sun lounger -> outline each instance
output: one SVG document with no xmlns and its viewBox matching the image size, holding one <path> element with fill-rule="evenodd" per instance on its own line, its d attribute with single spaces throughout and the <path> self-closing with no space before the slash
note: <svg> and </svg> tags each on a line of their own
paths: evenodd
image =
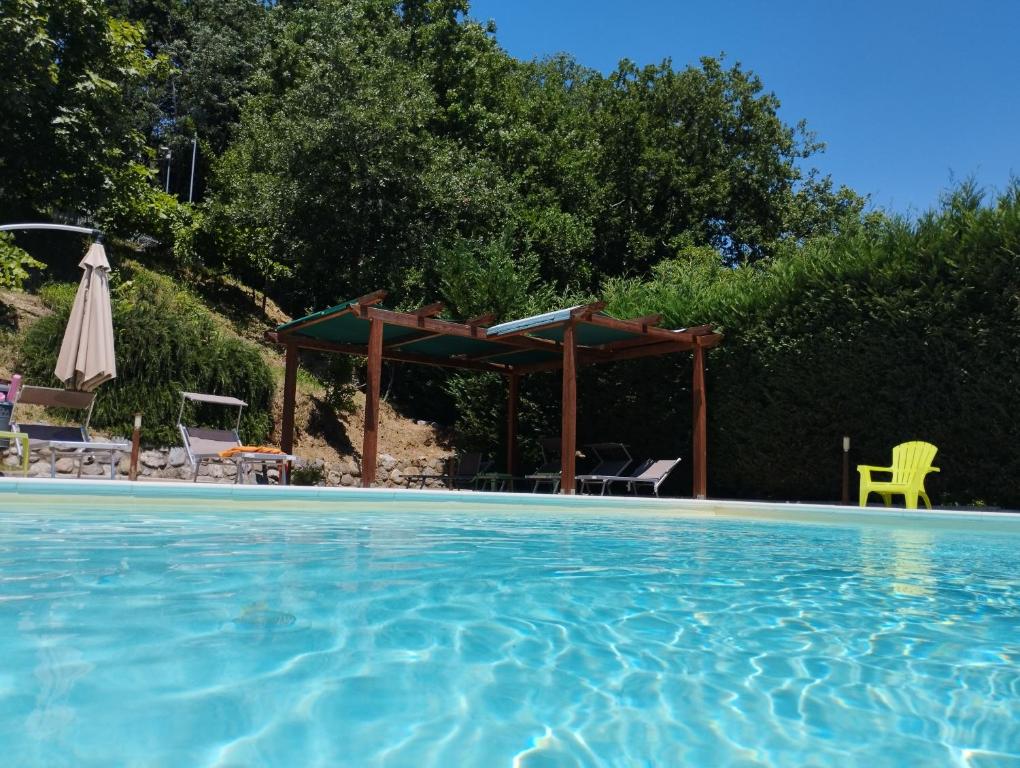
<svg viewBox="0 0 1020 768">
<path fill-rule="evenodd" d="M 598 475 L 594 474 L 578 476 L 581 493 L 593 493 L 597 492 L 601 495 L 605 495 L 611 489 L 611 485 L 623 478 L 634 479 L 641 475 L 651 464 L 651 459 L 636 464 L 628 471 L 623 471 L 613 474 Z"/>
<path fill-rule="evenodd" d="M 662 485 L 682 459 L 678 458 L 647 462 L 639 474 L 629 476 L 625 475 L 615 476 L 604 476 L 600 478 L 607 487 L 617 483 L 626 483 L 627 491 L 636 494 L 639 488 L 648 487 L 657 498 Z"/>
<path fill-rule="evenodd" d="M 560 438 L 543 438 L 541 446 L 543 457 L 543 463 L 531 473 L 525 476 L 525 479 L 533 482 L 532 492 L 536 493 L 545 485 L 549 485 L 552 493 L 558 492 L 561 478 L 561 443 Z"/>
<path fill-rule="evenodd" d="M 78 476 L 80 477 L 85 458 L 95 454 L 109 454 L 111 479 L 115 479 L 120 454 L 130 450 L 130 443 L 126 441 L 98 441 L 91 439 L 88 429 L 96 394 L 35 386 L 23 386 L 20 390 L 15 406 L 12 431 L 27 436 L 29 450 L 50 449 L 51 478 L 56 476 L 56 465 L 58 458 L 69 457 L 78 460 Z M 48 424 L 19 422 L 16 413 L 27 405 L 82 411 L 86 414 L 79 426 L 57 426 Z M 23 443 L 18 442 L 18 450 L 20 456 Z"/>
<path fill-rule="evenodd" d="M 633 460 L 625 445 L 618 443 L 599 443 L 584 446 L 593 453 L 597 462 L 589 473 L 579 475 L 574 479 L 579 483 L 580 493 L 586 493 L 590 489 L 599 488 L 601 494 L 605 493 L 606 483 L 602 478 L 621 476 L 627 469 Z"/>
<path fill-rule="evenodd" d="M 457 457 L 454 468 L 451 472 L 438 475 L 419 474 L 405 476 L 410 483 L 419 482 L 419 488 L 423 488 L 428 480 L 436 480 L 442 482 L 451 488 L 475 487 L 479 477 L 484 474 L 492 465 L 492 460 L 485 458 L 482 453 L 474 452 L 466 452 Z"/>
<path fill-rule="evenodd" d="M 287 483 L 287 465 L 295 460 L 295 456 L 280 452 L 253 450 L 237 450 L 246 447 L 239 437 L 239 428 L 242 411 L 248 404 L 234 397 L 187 392 L 181 392 L 182 400 L 178 423 L 186 455 L 193 470 L 193 481 L 197 482 L 201 466 L 207 462 L 233 463 L 236 467 L 235 483 L 243 483 L 245 474 L 254 466 L 276 464 L 280 467 L 280 479 L 282 484 Z M 183 421 L 185 407 L 188 402 L 238 408 L 237 420 L 233 429 L 216 429 L 185 425 Z"/>
</svg>

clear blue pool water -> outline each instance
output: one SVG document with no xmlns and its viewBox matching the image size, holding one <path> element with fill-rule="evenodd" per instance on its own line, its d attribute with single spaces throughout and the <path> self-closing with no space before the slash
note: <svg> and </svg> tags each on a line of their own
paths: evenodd
<svg viewBox="0 0 1020 768">
<path fill-rule="evenodd" d="M 115 512 L 17 507 L 0 512 L 0 758 L 7 766 L 793 766 L 1020 766 L 1020 535 L 925 529 L 914 520 L 897 527 L 583 514 L 416 511 L 250 513 L 209 509 Z"/>
</svg>

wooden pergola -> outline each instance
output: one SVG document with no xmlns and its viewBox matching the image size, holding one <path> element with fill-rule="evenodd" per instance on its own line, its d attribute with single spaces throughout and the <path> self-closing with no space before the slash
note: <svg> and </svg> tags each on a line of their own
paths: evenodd
<svg viewBox="0 0 1020 768">
<path fill-rule="evenodd" d="M 579 366 L 684 352 L 693 352 L 693 443 L 692 447 L 693 495 L 703 499 L 707 494 L 707 425 L 703 354 L 723 339 L 708 325 L 672 330 L 661 328 L 658 315 L 621 320 L 604 314 L 602 302 L 568 308 L 494 326 L 490 314 L 460 322 L 438 319 L 443 303 L 430 304 L 412 312 L 397 312 L 379 307 L 387 292 L 377 291 L 279 326 L 266 334 L 267 340 L 285 347 L 286 359 L 281 443 L 285 453 L 293 450 L 296 380 L 300 349 L 366 356 L 368 363 L 361 484 L 366 487 L 375 482 L 381 366 L 383 360 L 497 373 L 508 378 L 507 474 L 515 475 L 517 447 L 519 382 L 522 375 L 543 371 L 562 370 L 561 493 L 575 493 L 577 370 Z"/>
</svg>

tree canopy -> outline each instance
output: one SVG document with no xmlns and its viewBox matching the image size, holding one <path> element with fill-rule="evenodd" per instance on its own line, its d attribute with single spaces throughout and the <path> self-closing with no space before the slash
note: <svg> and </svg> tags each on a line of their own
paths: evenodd
<svg viewBox="0 0 1020 768">
<path fill-rule="evenodd" d="M 663 313 L 671 323 L 721 322 L 729 336 L 708 367 L 710 386 L 721 387 L 710 445 L 726 462 L 717 482 L 729 493 L 786 496 L 828 494 L 822 460 L 833 430 L 854 430 L 870 451 L 930 429 L 957 467 L 941 475 L 956 499 L 981 493 L 962 473 L 982 458 L 967 419 L 1005 435 L 983 402 L 1010 402 L 1015 340 L 1016 189 L 989 207 L 968 187 L 915 225 L 863 209 L 864 199 L 812 167 L 823 146 L 804 123 L 783 120 L 779 99 L 752 70 L 719 54 L 686 64 L 621 62 L 606 74 L 565 55 L 523 62 L 501 49 L 495 26 L 474 20 L 468 0 L 6 0 L 0 8 L 0 208 L 10 217 L 78 218 L 95 223 L 186 279 L 227 273 L 260 290 L 294 315 L 381 287 L 405 308 L 443 298 L 452 317 L 494 311 L 501 320 L 605 295 L 620 314 Z M 683 362 L 634 364 L 618 388 L 602 374 L 582 377 L 583 401 L 597 404 L 601 395 L 659 402 L 656 423 L 602 419 L 600 439 L 632 439 L 670 456 L 687 425 Z M 393 402 L 458 419 L 461 440 L 491 449 L 501 420 L 502 383 L 496 378 L 423 374 L 395 387 Z M 533 436 L 556 426 L 555 397 L 538 376 L 522 398 L 522 418 Z M 35 264 L 7 238 L 0 242 L 0 282 L 17 287 Z M 979 342 L 981 372 L 953 339 L 962 326 Z M 995 460 L 1013 467 L 1016 441 L 1004 436 Z M 984 484 L 997 499 L 1016 499 L 1015 483 Z M 196 141 L 196 202 L 189 203 L 192 141 Z M 795 463 L 804 470 L 779 481 L 773 467 Z M 952 418 L 947 392 L 966 407 L 967 418 Z M 941 370 L 938 387 L 925 386 L 932 368 Z"/>
</svg>

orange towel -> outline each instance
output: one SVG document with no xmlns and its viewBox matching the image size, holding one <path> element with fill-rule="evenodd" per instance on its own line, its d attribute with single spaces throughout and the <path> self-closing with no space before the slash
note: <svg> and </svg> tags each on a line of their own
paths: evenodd
<svg viewBox="0 0 1020 768">
<path fill-rule="evenodd" d="M 223 451 L 219 452 L 219 456 L 223 458 L 229 458 L 240 453 L 250 453 L 280 455 L 286 455 L 283 451 L 277 448 L 269 446 L 236 446 Z"/>
</svg>

